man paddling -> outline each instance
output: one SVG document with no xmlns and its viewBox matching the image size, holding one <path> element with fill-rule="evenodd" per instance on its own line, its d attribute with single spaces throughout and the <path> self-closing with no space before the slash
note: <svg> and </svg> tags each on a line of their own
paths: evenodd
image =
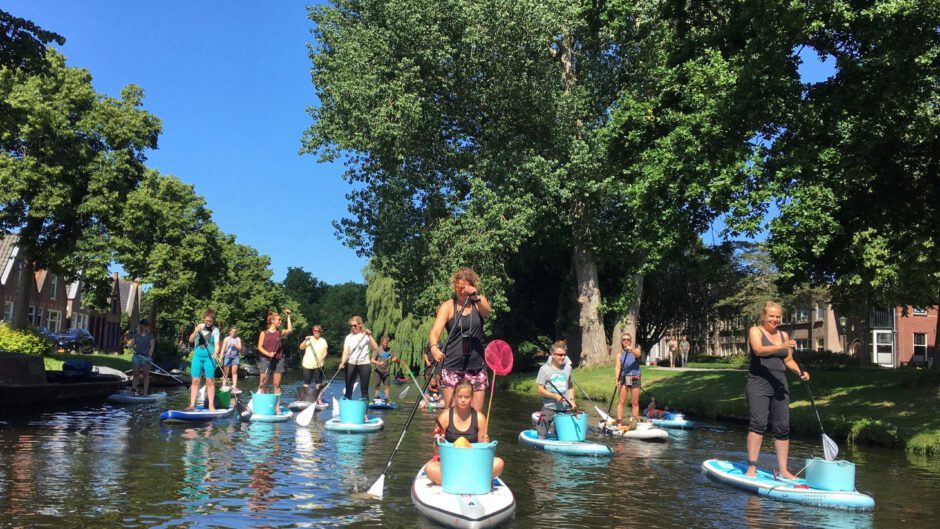
<svg viewBox="0 0 940 529">
<path fill-rule="evenodd" d="M 543 398 L 543 406 L 540 419 L 536 426 L 539 438 L 543 439 L 549 434 L 554 432 L 554 418 L 556 413 L 568 411 L 576 406 L 575 401 L 575 394 L 571 380 L 571 364 L 567 360 L 567 347 L 565 341 L 558 341 L 553 344 L 549 361 L 540 368 L 537 377 L 537 391 Z"/>
</svg>

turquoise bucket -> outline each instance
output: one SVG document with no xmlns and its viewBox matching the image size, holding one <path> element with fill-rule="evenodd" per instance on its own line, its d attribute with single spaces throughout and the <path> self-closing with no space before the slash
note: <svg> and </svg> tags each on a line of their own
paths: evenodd
<svg viewBox="0 0 940 529">
<path fill-rule="evenodd" d="M 588 417 L 585 412 L 581 412 L 575 415 L 564 413 L 557 413 L 554 417 L 554 427 L 558 440 L 563 441 L 585 441 L 588 428 Z"/>
<path fill-rule="evenodd" d="M 806 482 L 812 488 L 829 491 L 839 491 L 850 492 L 855 491 L 855 464 L 845 460 L 827 461 L 821 458 L 815 457 L 806 461 Z"/>
<path fill-rule="evenodd" d="M 254 414 L 265 415 L 275 415 L 276 407 L 280 394 L 266 393 L 252 393 L 252 409 Z"/>
<path fill-rule="evenodd" d="M 443 492 L 451 494 L 470 494 L 477 495 L 489 493 L 492 487 L 492 469 L 497 441 L 486 443 L 473 443 L 471 448 L 456 448 L 450 443 L 443 441 L 438 444 L 441 467 Z"/>
<path fill-rule="evenodd" d="M 349 400 L 344 397 L 339 402 L 339 422 L 347 424 L 363 424 L 365 421 L 365 415 L 368 403 L 365 399 Z"/>
</svg>

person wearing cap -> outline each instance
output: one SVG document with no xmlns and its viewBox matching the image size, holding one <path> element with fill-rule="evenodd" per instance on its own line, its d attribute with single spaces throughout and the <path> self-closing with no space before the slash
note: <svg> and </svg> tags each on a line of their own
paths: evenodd
<svg viewBox="0 0 940 529">
<path fill-rule="evenodd" d="M 132 333 L 128 338 L 128 342 L 131 346 L 133 350 L 132 363 L 132 380 L 131 387 L 134 392 L 144 396 L 148 395 L 149 389 L 149 378 L 150 368 L 154 351 L 155 341 L 150 329 L 150 325 L 148 319 L 143 319 L 139 323 L 137 332 Z M 139 383 L 142 378 L 143 384 L 143 392 L 139 391 Z"/>
</svg>

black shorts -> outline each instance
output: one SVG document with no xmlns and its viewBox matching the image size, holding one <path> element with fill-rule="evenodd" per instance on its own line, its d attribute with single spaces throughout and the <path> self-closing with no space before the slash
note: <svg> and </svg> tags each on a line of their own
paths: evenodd
<svg viewBox="0 0 940 529">
<path fill-rule="evenodd" d="M 263 375 L 266 373 L 275 373 L 282 374 L 285 372 L 284 359 L 272 359 L 262 355 L 262 356 L 259 362 L 259 372 Z"/>
<path fill-rule="evenodd" d="M 311 369 L 303 368 L 303 384 L 306 386 L 310 386 L 312 383 L 318 386 L 323 383 L 324 375 L 322 368 L 317 368 Z"/>
</svg>

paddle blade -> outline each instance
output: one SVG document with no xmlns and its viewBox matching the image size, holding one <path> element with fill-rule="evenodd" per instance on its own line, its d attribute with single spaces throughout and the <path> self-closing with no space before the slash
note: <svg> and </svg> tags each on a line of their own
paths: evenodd
<svg viewBox="0 0 940 529">
<path fill-rule="evenodd" d="M 316 412 L 316 402 L 314 402 L 298 414 L 295 419 L 296 424 L 302 427 L 306 427 L 311 423 L 312 419 Z"/>
<path fill-rule="evenodd" d="M 838 446 L 834 440 L 824 433 L 822 436 L 822 440 L 824 451 L 824 456 L 827 461 L 834 461 L 838 454 L 839 450 Z"/>
<path fill-rule="evenodd" d="M 206 400 L 206 386 L 202 385 L 199 390 L 197 396 L 197 403 L 204 405 L 204 404 Z"/>
<path fill-rule="evenodd" d="M 333 396 L 332 403 L 332 415 L 334 416 L 338 416 L 339 414 L 339 401 L 334 397 Z"/>
<path fill-rule="evenodd" d="M 505 341 L 497 339 L 490 342 L 485 349 L 485 360 L 488 366 L 496 375 L 505 376 L 511 372 L 513 365 L 513 353 L 511 348 Z"/>
<path fill-rule="evenodd" d="M 384 481 L 385 477 L 384 472 L 368 490 L 367 493 L 368 495 L 378 499 L 382 499 L 383 497 Z"/>
<path fill-rule="evenodd" d="M 596 410 L 599 415 L 605 422 L 609 421 L 610 417 L 608 414 L 601 410 L 598 406 L 594 405 L 595 410 Z"/>
<path fill-rule="evenodd" d="M 399 400 L 401 400 L 405 398 L 408 393 L 410 389 L 410 386 L 406 385 L 404 389 L 399 393 Z"/>
</svg>

